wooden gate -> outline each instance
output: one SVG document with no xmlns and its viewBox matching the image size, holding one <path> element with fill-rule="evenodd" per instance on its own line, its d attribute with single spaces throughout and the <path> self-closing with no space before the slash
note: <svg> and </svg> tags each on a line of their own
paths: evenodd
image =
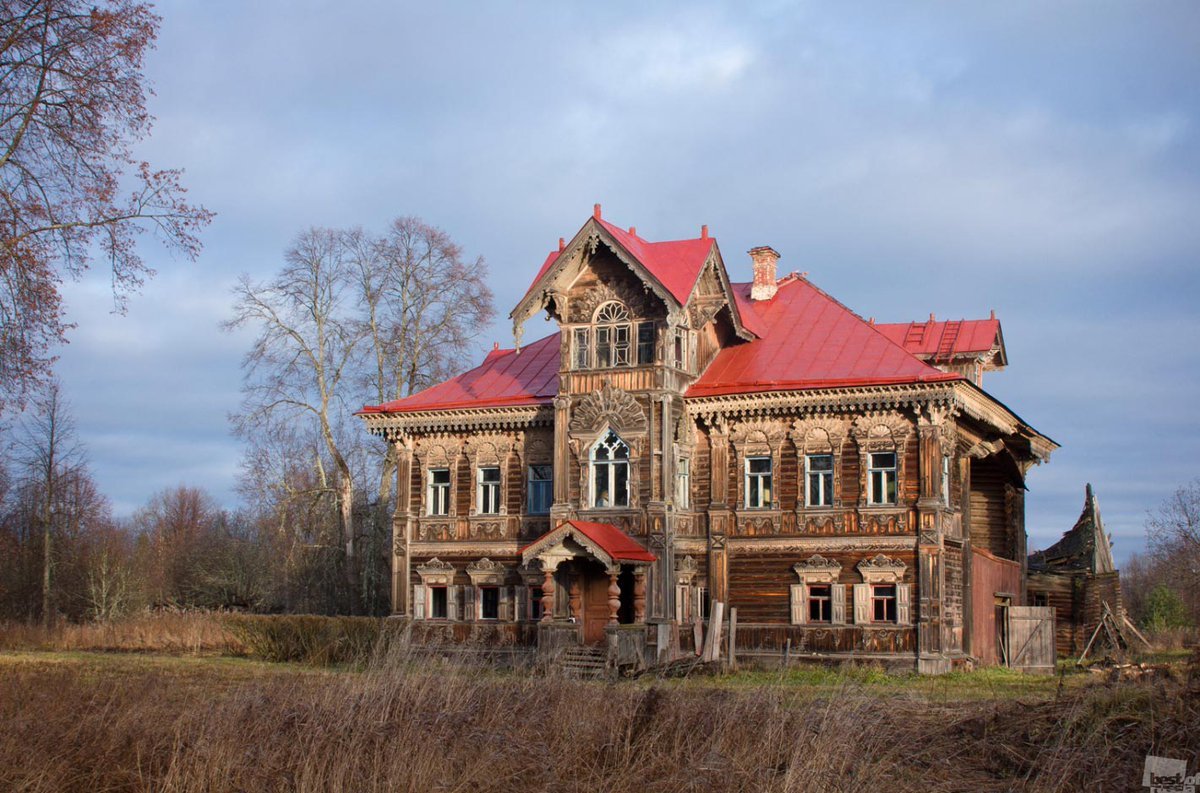
<svg viewBox="0 0 1200 793">
<path fill-rule="evenodd" d="M 1026 671 L 1044 673 L 1054 673 L 1056 660 L 1055 635 L 1055 611 L 1054 607 L 1011 606 L 1007 608 L 1008 614 L 1008 628 L 1009 666 Z"/>
</svg>

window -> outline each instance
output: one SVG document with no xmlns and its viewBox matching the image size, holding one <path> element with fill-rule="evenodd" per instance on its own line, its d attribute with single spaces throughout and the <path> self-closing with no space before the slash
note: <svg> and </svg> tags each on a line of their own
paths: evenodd
<svg viewBox="0 0 1200 793">
<path fill-rule="evenodd" d="M 674 336 L 673 351 L 673 366 L 678 369 L 687 370 L 687 338 L 686 331 L 682 329 L 677 329 Z"/>
<path fill-rule="evenodd" d="M 947 455 L 942 457 L 941 492 L 942 504 L 948 508 L 950 504 L 950 482 L 951 470 L 950 457 Z"/>
<path fill-rule="evenodd" d="M 897 456 L 895 452 L 877 452 L 869 454 L 868 503 L 874 505 L 897 504 Z"/>
<path fill-rule="evenodd" d="M 446 468 L 429 469 L 427 515 L 449 515 L 450 490 L 450 470 Z"/>
<path fill-rule="evenodd" d="M 610 429 L 591 449 L 592 480 L 591 505 L 597 508 L 624 507 L 629 505 L 629 447 Z"/>
<path fill-rule="evenodd" d="M 500 510 L 500 492 L 501 476 L 499 467 L 490 466 L 488 467 L 480 467 L 477 472 L 477 487 L 478 491 L 477 504 L 477 510 L 479 514 L 497 514 Z"/>
<path fill-rule="evenodd" d="M 500 600 L 498 587 L 490 586 L 488 587 L 479 587 L 480 599 L 480 618 L 484 620 L 495 620 L 499 619 L 499 606 Z"/>
<path fill-rule="evenodd" d="M 897 604 L 896 585 L 892 584 L 886 585 L 875 584 L 871 588 L 872 622 L 897 623 Z"/>
<path fill-rule="evenodd" d="M 530 465 L 528 479 L 528 514 L 549 514 L 552 498 L 552 473 L 553 469 L 551 465 Z"/>
<path fill-rule="evenodd" d="M 655 359 L 655 325 L 651 322 L 643 322 L 637 324 L 637 363 L 640 365 L 653 364 Z"/>
<path fill-rule="evenodd" d="M 1043 607 L 1048 606 L 1048 594 L 1044 592 L 1039 592 L 1037 593 L 1031 593 L 1032 599 L 1031 605 L 1038 607 Z"/>
<path fill-rule="evenodd" d="M 429 587 L 430 601 L 430 619 L 448 619 L 448 605 L 447 588 L 443 586 Z"/>
<path fill-rule="evenodd" d="M 529 592 L 530 604 L 529 609 L 530 619 L 534 621 L 540 621 L 542 616 L 543 594 L 543 590 L 541 586 L 534 586 L 529 588 Z"/>
<path fill-rule="evenodd" d="M 573 362 L 573 368 L 578 370 L 590 368 L 590 328 L 576 328 L 574 331 Z"/>
<path fill-rule="evenodd" d="M 805 461 L 806 475 L 806 505 L 811 507 L 818 506 L 833 506 L 833 456 L 829 454 L 806 455 Z"/>
<path fill-rule="evenodd" d="M 747 457 L 745 461 L 745 503 L 747 508 L 769 508 L 771 504 L 772 480 L 772 461 L 770 457 Z"/>
<path fill-rule="evenodd" d="M 677 509 L 688 509 L 690 502 L 690 460 L 687 458 L 679 458 L 677 462 L 676 475 L 676 482 L 675 505 Z"/>
<path fill-rule="evenodd" d="M 814 584 L 808 586 L 808 622 L 823 622 L 828 623 L 832 621 L 832 605 L 831 584 Z"/>
<path fill-rule="evenodd" d="M 610 302 L 601 306 L 596 314 L 596 367 L 601 368 L 629 365 L 631 361 L 629 313 L 620 303 Z"/>
</svg>

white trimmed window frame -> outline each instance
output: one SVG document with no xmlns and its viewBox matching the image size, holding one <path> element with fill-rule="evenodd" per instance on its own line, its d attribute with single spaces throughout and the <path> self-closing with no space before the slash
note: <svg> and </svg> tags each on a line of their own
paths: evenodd
<svg viewBox="0 0 1200 793">
<path fill-rule="evenodd" d="M 846 604 L 845 585 L 838 583 L 842 567 L 840 563 L 817 554 L 804 561 L 793 565 L 793 570 L 797 575 L 800 582 L 790 586 L 790 624 L 799 625 L 837 626 L 846 624 Z M 830 612 L 830 620 L 815 622 L 811 621 L 809 611 L 809 601 L 810 591 L 813 586 L 829 586 Z"/>
<path fill-rule="evenodd" d="M 880 554 L 860 561 L 857 567 L 863 579 L 863 583 L 854 585 L 854 622 L 866 626 L 912 625 L 911 592 L 911 584 L 903 582 L 907 567 L 902 561 Z M 896 621 L 879 622 L 874 619 L 874 587 L 879 586 L 892 586 L 895 585 L 896 611 Z"/>
<path fill-rule="evenodd" d="M 427 482 L 425 515 L 443 517 L 452 515 L 453 499 L 452 495 L 454 479 L 454 467 L 447 465 L 437 465 L 426 468 L 426 475 Z M 437 481 L 441 474 L 445 474 L 445 482 Z"/>
<path fill-rule="evenodd" d="M 633 469 L 631 464 L 632 450 L 629 444 L 625 441 L 613 429 L 606 429 L 589 448 L 588 457 L 588 503 L 590 509 L 628 509 L 631 505 L 633 484 L 631 480 Z M 617 504 L 617 482 L 619 477 L 617 469 L 624 466 L 625 475 L 624 504 Z M 602 505 L 598 503 L 597 478 L 602 469 L 605 489 L 608 494 L 607 504 Z M 597 459 L 597 453 L 602 447 L 609 450 L 608 457 L 604 459 Z M 623 447 L 625 451 L 625 458 L 617 458 L 617 453 Z M 610 442 L 609 435 L 615 440 Z"/>
<path fill-rule="evenodd" d="M 809 453 L 804 455 L 805 486 L 805 506 L 809 508 L 834 508 L 834 482 L 836 471 L 836 461 L 835 456 L 831 451 Z M 829 459 L 829 469 L 814 469 L 813 464 L 815 458 Z M 818 487 L 814 488 L 814 475 L 817 479 Z"/>
<path fill-rule="evenodd" d="M 746 510 L 763 510 L 772 509 L 775 503 L 776 495 L 774 484 L 774 454 L 747 454 L 743 459 L 743 505 Z M 754 463 L 766 461 L 766 471 L 753 471 Z M 757 482 L 757 498 L 752 498 L 751 482 Z"/>
<path fill-rule="evenodd" d="M 475 470 L 476 488 L 476 514 L 485 515 L 500 515 L 503 510 L 503 467 L 499 465 L 488 465 L 478 465 Z M 495 479 L 491 479 L 493 471 Z"/>
<path fill-rule="evenodd" d="M 526 512 L 530 515 L 548 515 L 553 502 L 553 465 L 549 462 L 533 462 L 526 465 Z M 535 510 L 535 486 L 539 487 L 544 490 L 544 509 Z M 534 479 L 535 469 L 546 469 L 542 472 L 549 474 L 544 478 Z"/>
<path fill-rule="evenodd" d="M 415 568 L 420 580 L 413 585 L 413 620 L 438 620 L 453 621 L 458 619 L 459 590 L 463 588 L 454 583 L 456 570 L 452 564 L 435 557 Z M 433 617 L 434 591 L 445 590 L 446 606 L 446 615 Z"/>
<path fill-rule="evenodd" d="M 900 456 L 898 451 L 894 449 L 879 449 L 867 452 L 868 469 L 867 474 L 867 500 L 868 506 L 896 506 L 899 502 L 899 486 Z M 890 466 L 880 464 L 879 458 L 886 455 L 892 456 L 892 462 Z M 890 498 L 888 485 L 890 481 L 891 487 Z"/>
</svg>

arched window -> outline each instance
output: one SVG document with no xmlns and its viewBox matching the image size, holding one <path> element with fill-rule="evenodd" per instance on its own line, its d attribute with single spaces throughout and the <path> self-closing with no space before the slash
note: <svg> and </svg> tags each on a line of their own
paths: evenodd
<svg viewBox="0 0 1200 793">
<path fill-rule="evenodd" d="M 601 305 L 595 313 L 596 364 L 597 368 L 605 368 L 630 365 L 630 316 L 624 305 L 615 301 L 610 301 Z"/>
<path fill-rule="evenodd" d="M 628 507 L 629 503 L 629 447 L 610 429 L 591 447 L 590 458 L 592 473 L 590 480 L 591 505 L 596 508 Z"/>
</svg>

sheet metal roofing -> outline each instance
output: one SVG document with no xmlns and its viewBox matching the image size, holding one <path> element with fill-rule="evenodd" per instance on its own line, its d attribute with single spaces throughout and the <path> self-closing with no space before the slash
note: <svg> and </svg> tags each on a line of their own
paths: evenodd
<svg viewBox="0 0 1200 793">
<path fill-rule="evenodd" d="M 721 350 L 684 396 L 699 397 L 755 392 L 962 380 L 960 375 L 940 371 L 916 357 L 927 348 L 937 354 L 948 323 L 927 322 L 920 346 L 904 346 L 918 335 L 910 329 L 922 323 L 872 325 L 802 277 L 793 274 L 780 279 L 776 295 L 768 301 L 750 300 L 750 283 L 732 283 L 737 310 L 745 327 L 758 336 L 756 340 L 734 344 Z M 362 409 L 367 414 L 549 404 L 557 392 L 560 344 L 558 332 L 520 349 L 494 349 L 480 366 L 404 399 Z M 648 269 L 681 303 L 686 303 L 715 241 L 712 237 L 666 242 L 648 242 L 603 220 L 596 219 L 610 234 Z M 954 351 L 990 350 L 1000 328 L 997 319 L 962 322 Z M 553 265 L 559 253 L 549 255 L 534 283 Z"/>
<path fill-rule="evenodd" d="M 777 294 L 768 301 L 749 300 L 750 283 L 732 285 L 743 313 L 752 312 L 764 330 L 759 339 L 722 349 L 698 380 L 685 392 L 688 398 L 747 392 L 962 380 L 959 375 L 942 372 L 920 360 L 803 277 L 791 276 L 780 280 Z"/>
<path fill-rule="evenodd" d="M 497 349 L 489 352 L 483 364 L 460 375 L 402 399 L 375 406 L 366 406 L 360 412 L 365 414 L 455 409 L 480 407 L 517 406 L 550 402 L 557 391 L 557 377 L 559 365 L 559 336 L 557 332 L 523 347 L 519 354 L 513 349 Z"/>
<path fill-rule="evenodd" d="M 884 323 L 877 324 L 876 328 L 890 339 L 915 355 L 950 356 L 987 352 L 997 345 L 1000 328 L 999 319 L 991 318 L 982 320 L 937 321 L 932 319 L 924 322 Z"/>
<path fill-rule="evenodd" d="M 596 218 L 597 222 L 657 280 L 681 305 L 686 303 L 716 241 L 710 237 L 670 241 L 650 242 L 601 218 Z M 561 251 L 551 251 L 527 291 L 527 296 L 558 259 Z"/>
</svg>

